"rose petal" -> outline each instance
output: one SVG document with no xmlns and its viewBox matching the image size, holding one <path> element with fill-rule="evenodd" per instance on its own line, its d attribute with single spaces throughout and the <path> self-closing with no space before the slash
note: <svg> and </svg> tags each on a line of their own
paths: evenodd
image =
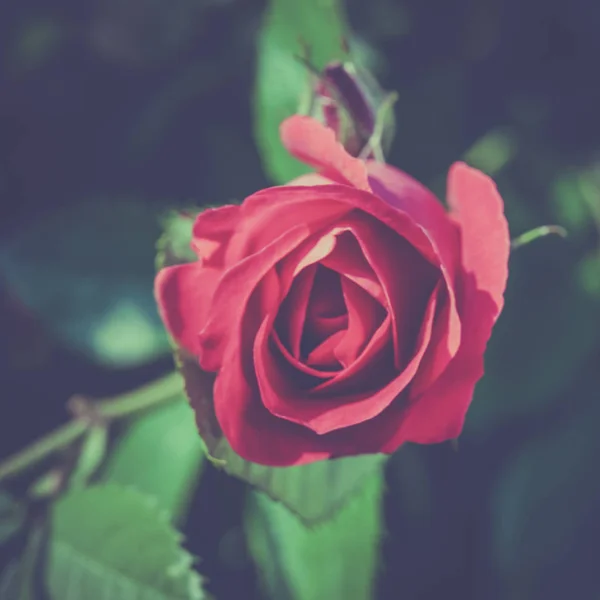
<svg viewBox="0 0 600 600">
<path fill-rule="evenodd" d="M 387 313 L 380 303 L 375 300 L 359 286 L 344 276 L 341 280 L 342 289 L 348 313 L 348 326 L 344 336 L 334 350 L 334 354 L 340 363 L 347 368 L 356 360 L 385 319 Z"/>
<path fill-rule="evenodd" d="M 503 295 L 507 280 L 510 245 L 508 226 L 503 213 L 503 202 L 492 180 L 480 172 L 459 162 L 450 169 L 448 183 L 448 195 L 453 214 L 461 229 L 462 258 L 464 271 L 460 293 L 460 312 L 464 323 L 460 350 L 448 367 L 435 383 L 420 396 L 413 398 L 402 417 L 402 422 L 386 446 L 385 451 L 392 451 L 405 441 L 421 443 L 436 443 L 457 437 L 461 432 L 476 383 L 484 373 L 484 352 L 494 324 L 503 306 Z"/>
<path fill-rule="evenodd" d="M 441 290 L 438 305 L 438 313 L 435 318 L 431 342 L 423 359 L 420 367 L 411 385 L 410 392 L 410 398 L 418 396 L 424 391 L 431 386 L 444 371 L 450 362 L 457 354 L 456 347 L 460 344 L 461 327 L 453 327 L 453 317 L 451 313 L 455 309 L 450 301 L 447 288 Z"/>
<path fill-rule="evenodd" d="M 323 370 L 339 368 L 340 366 L 334 351 L 346 333 L 346 330 L 335 332 L 325 339 L 308 354 L 306 361 L 307 365 Z"/>
<path fill-rule="evenodd" d="M 449 303 L 444 303 L 443 313 L 436 321 L 438 325 L 434 333 L 435 343 L 432 343 L 423 361 L 430 366 L 427 370 L 429 380 L 436 379 L 459 349 L 461 335 L 461 323 L 458 313 L 455 294 L 456 278 L 460 270 L 460 247 L 458 230 L 441 203 L 430 190 L 405 173 L 389 165 L 373 161 L 367 161 L 367 167 L 373 191 L 391 205 L 409 214 L 419 226 L 425 230 L 440 258 L 440 268 L 445 279 Z"/>
<path fill-rule="evenodd" d="M 353 209 L 365 212 L 392 229 L 408 241 L 430 262 L 436 266 L 440 265 L 440 258 L 431 240 L 420 226 L 408 214 L 394 208 L 377 196 L 345 185 L 331 184 L 320 186 L 309 187 L 301 186 L 283 186 L 260 191 L 247 198 L 242 206 L 244 213 L 250 220 L 244 220 L 236 232 L 261 228 L 270 231 L 269 238 L 276 237 L 286 230 L 302 222 L 314 233 L 329 225 L 333 226 Z M 265 244 L 257 244 L 257 249 L 263 248 Z M 237 246 L 232 239 L 230 246 Z"/>
<path fill-rule="evenodd" d="M 337 230 L 350 232 L 356 240 L 364 256 L 381 284 L 385 299 L 385 306 L 392 318 L 395 368 L 399 370 L 403 368 L 407 352 L 412 352 L 419 324 L 415 317 L 422 315 L 422 310 L 435 285 L 438 273 L 409 243 L 395 232 L 368 215 L 352 215 L 340 222 Z"/>
<path fill-rule="evenodd" d="M 346 368 L 338 372 L 331 378 L 317 385 L 311 390 L 312 394 L 320 396 L 342 396 L 353 393 L 358 389 L 364 388 L 368 383 L 368 389 L 372 391 L 377 380 L 381 383 L 390 380 L 396 372 L 393 365 L 392 322 L 389 313 L 369 340 L 364 349 L 355 361 Z"/>
<path fill-rule="evenodd" d="M 437 287 L 430 299 L 423 319 L 416 352 L 404 371 L 379 391 L 353 394 L 339 398 L 331 398 L 323 399 L 312 396 L 308 402 L 306 393 L 300 395 L 279 367 L 268 342 L 273 317 L 267 316 L 256 335 L 254 346 L 254 366 L 263 404 L 273 415 L 306 426 L 320 435 L 367 421 L 383 412 L 409 384 L 417 369 L 430 339 L 437 298 Z"/>
<path fill-rule="evenodd" d="M 199 336 L 200 356 L 200 363 L 203 369 L 210 372 L 216 371 L 222 366 L 225 349 L 229 344 L 234 344 L 243 318 L 248 318 L 248 301 L 260 282 L 275 265 L 280 260 L 305 240 L 310 231 L 305 225 L 301 224 L 283 233 L 280 237 L 257 253 L 247 257 L 226 271 L 218 283 L 212 301 L 207 321 Z M 264 299 L 277 307 L 280 297 L 276 296 Z M 262 322 L 263 314 L 253 314 L 249 318 Z M 245 348 L 237 348 L 238 352 L 243 352 Z"/>
<path fill-rule="evenodd" d="M 249 375 L 242 365 L 240 353 L 228 348 L 222 368 L 216 378 L 213 390 L 215 411 L 218 422 L 226 438 L 234 451 L 245 460 L 271 466 L 287 466 L 308 463 L 329 458 L 332 453 L 326 442 L 307 428 L 278 418 L 269 413 L 263 405 L 253 380 L 248 379 Z M 238 339 L 236 346 L 245 343 L 243 339 Z"/>
<path fill-rule="evenodd" d="M 193 227 L 191 247 L 205 265 L 214 266 L 215 268 L 224 266 L 227 247 L 231 237 L 238 223 L 240 214 L 240 206 L 234 205 L 227 205 L 216 208 L 206 209 L 197 216 Z"/>
<path fill-rule="evenodd" d="M 308 304 L 301 348 L 302 355 L 307 356 L 318 346 L 322 344 L 325 340 L 342 329 L 346 330 L 348 323 L 348 315 L 341 288 L 340 275 L 318 264 L 317 270 Z"/>
<path fill-rule="evenodd" d="M 316 168 L 326 177 L 339 182 L 351 185 L 363 190 L 370 190 L 366 169 L 364 161 L 352 157 L 336 139 L 334 131 L 328 128 L 313 118 L 306 116 L 294 115 L 283 122 L 280 127 L 280 135 L 283 144 L 290 153 L 299 160 Z"/>
<path fill-rule="evenodd" d="M 337 234 L 335 247 L 329 255 L 322 260 L 322 264 L 328 268 L 335 271 L 345 278 L 351 281 L 362 288 L 382 305 L 385 304 L 385 295 L 380 282 L 364 255 L 359 244 L 350 231 L 342 231 Z"/>
<path fill-rule="evenodd" d="M 325 185 L 318 187 L 298 187 L 292 188 L 302 191 L 290 197 L 287 186 L 274 187 L 262 190 L 246 198 L 240 207 L 239 223 L 228 245 L 226 257 L 227 264 L 233 264 L 260 250 L 287 231 L 300 224 L 306 225 L 310 235 L 334 223 L 351 209 L 346 203 L 340 201 L 339 195 L 329 193 L 323 194 L 319 192 L 323 189 L 327 189 L 331 186 Z"/>
<path fill-rule="evenodd" d="M 197 262 L 163 268 L 159 271 L 155 279 L 155 294 L 160 314 L 166 328 L 177 344 L 196 356 L 199 350 L 198 335 L 206 323 L 214 291 L 218 283 L 220 271 L 202 266 Z"/>
<path fill-rule="evenodd" d="M 448 202 L 452 210 L 452 215 L 459 227 L 461 234 L 462 271 L 473 276 L 473 283 L 478 290 L 488 293 L 495 306 L 495 317 L 499 314 L 503 306 L 503 296 L 508 275 L 508 258 L 510 250 L 510 240 L 508 226 L 504 213 L 503 202 L 494 182 L 488 177 L 479 171 L 459 162 L 451 167 L 448 177 Z"/>
<path fill-rule="evenodd" d="M 290 368 L 289 372 L 291 377 L 296 377 L 297 375 L 294 370 L 314 378 L 306 387 L 306 389 L 312 388 L 320 380 L 326 379 L 337 374 L 339 370 L 339 367 L 334 370 L 327 370 L 310 366 L 291 354 L 290 352 L 281 341 L 277 331 L 273 330 L 271 334 L 271 338 L 277 349 L 288 364 Z"/>
<path fill-rule="evenodd" d="M 300 356 L 300 349 L 306 314 L 309 299 L 316 271 L 316 265 L 312 264 L 304 269 L 294 278 L 289 292 L 284 299 L 279 310 L 275 326 L 281 341 L 289 350 L 292 356 L 298 359 Z"/>
</svg>

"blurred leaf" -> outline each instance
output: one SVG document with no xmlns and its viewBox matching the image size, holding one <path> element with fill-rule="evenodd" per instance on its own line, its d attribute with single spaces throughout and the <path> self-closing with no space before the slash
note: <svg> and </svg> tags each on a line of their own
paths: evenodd
<svg viewBox="0 0 600 600">
<path fill-rule="evenodd" d="M 600 299 L 600 256 L 597 251 L 581 259 L 577 267 L 577 278 L 583 290 L 598 299 Z"/>
<path fill-rule="evenodd" d="M 486 375 L 476 388 L 476 400 L 468 414 L 466 432 L 484 436 L 491 430 L 500 428 L 512 419 L 538 415 L 547 410 L 560 398 L 579 366 L 600 338 L 600 302 L 582 283 L 583 269 L 578 266 L 587 247 L 585 237 L 580 235 L 592 218 L 589 210 L 584 215 L 584 200 L 579 195 L 577 180 L 560 175 L 553 180 L 560 167 L 555 158 L 544 154 L 544 149 L 524 140 L 522 154 L 523 160 L 536 149 L 540 164 L 520 161 L 496 180 L 505 200 L 506 211 L 515 233 L 550 220 L 564 226 L 569 235 L 566 240 L 551 236 L 516 252 L 511 258 L 504 310 L 496 326 L 486 353 Z M 545 202 L 549 187 L 554 192 L 555 207 L 578 207 L 568 219 L 562 210 L 554 215 L 542 211 L 538 202 Z M 512 185 L 514 181 L 521 182 L 519 191 Z"/>
<path fill-rule="evenodd" d="M 378 581 L 378 598 L 398 597 L 402 600 L 426 600 L 470 598 L 463 586 L 464 573 L 472 571 L 472 559 L 466 538 L 473 519 L 472 498 L 478 493 L 479 479 L 464 480 L 463 450 L 454 448 L 449 444 L 420 445 L 416 444 L 405 444 L 391 458 L 386 467 L 385 519 L 386 535 L 383 541 L 382 557 L 385 567 Z"/>
<path fill-rule="evenodd" d="M 27 22 L 17 34 L 16 41 L 12 50 L 12 62 L 19 70 L 33 70 L 42 67 L 44 63 L 53 58 L 66 38 L 64 25 L 50 18 L 38 18 Z"/>
<path fill-rule="evenodd" d="M 198 480 L 203 463 L 204 454 L 201 440 L 196 427 L 193 413 L 184 395 L 180 399 L 139 418 L 129 425 L 114 447 L 101 474 L 100 480 L 131 486 L 156 500 L 160 508 L 167 511 L 170 518 L 176 521 L 182 518 L 193 490 Z"/>
<path fill-rule="evenodd" d="M 43 600 L 44 597 L 41 592 L 42 584 L 41 570 L 47 536 L 47 531 L 45 523 L 37 523 L 32 527 L 25 547 L 20 556 L 13 559 L 6 567 L 0 577 L 0 600 Z"/>
<path fill-rule="evenodd" d="M 201 587 L 201 578 L 192 568 L 193 558 L 180 547 L 181 537 L 168 523 L 163 513 L 147 498 L 135 491 L 112 484 L 108 484 L 71 492 L 58 501 L 53 510 L 49 563 L 47 567 L 47 581 L 51 597 L 57 600 L 122 600 L 197 600 L 205 597 Z"/>
<path fill-rule="evenodd" d="M 552 201 L 556 213 L 560 220 L 570 232 L 577 233 L 584 232 L 593 226 L 593 222 L 591 218 L 589 205 L 586 201 L 586 197 L 587 183 L 585 174 L 571 174 L 559 176 L 554 183 L 552 191 Z"/>
<path fill-rule="evenodd" d="M 600 437 L 597 432 L 600 421 L 600 404 L 594 395 L 586 395 L 591 383 L 588 379 L 577 389 L 571 391 L 568 396 L 569 404 L 561 407 L 555 418 L 536 436 L 530 436 L 522 447 L 512 454 L 512 460 L 507 461 L 495 486 L 491 509 L 493 554 L 490 561 L 503 584 L 504 597 L 532 600 L 562 599 L 567 597 L 600 598 L 600 583 L 597 576 L 597 562 L 595 558 L 600 550 L 597 525 L 600 502 L 600 480 L 597 476 L 597 458 L 600 454 Z"/>
<path fill-rule="evenodd" d="M 516 137 L 512 131 L 496 130 L 485 135 L 481 138 L 468 150 L 464 156 L 465 160 L 472 166 L 492 176 L 501 170 L 514 159 L 517 153 L 517 141 Z"/>
<path fill-rule="evenodd" d="M 284 119 L 299 111 L 300 104 L 311 92 L 308 70 L 295 57 L 304 56 L 308 50 L 311 63 L 320 70 L 328 61 L 344 58 L 343 41 L 348 34 L 341 0 L 270 0 L 258 42 L 257 68 L 254 104 L 255 134 L 266 171 L 276 183 L 284 183 L 309 170 L 286 152 L 279 139 L 279 126 Z"/>
<path fill-rule="evenodd" d="M 53 334 L 65 344 L 107 366 L 130 367 L 150 361 L 169 351 L 168 339 L 158 315 L 152 292 L 153 287 L 155 246 L 160 230 L 156 213 L 140 203 L 123 199 L 119 202 L 93 201 L 69 207 L 32 222 L 28 228 L 0 245 L 0 275 L 4 276 L 12 292 L 41 319 Z"/>
<path fill-rule="evenodd" d="M 262 583 L 270 598 L 281 600 L 310 600 L 321 598 L 352 600 L 366 600 L 373 597 L 373 584 L 378 566 L 381 523 L 380 507 L 383 479 L 380 471 L 368 477 L 352 500 L 329 521 L 311 528 L 305 526 L 283 506 L 273 501 L 262 493 L 254 492 L 249 498 L 245 519 L 247 538 L 251 553 L 261 573 Z"/>
<path fill-rule="evenodd" d="M 388 457 L 378 454 L 343 458 L 290 467 L 269 467 L 246 461 L 236 454 L 222 435 L 215 416 L 212 401 L 212 387 L 214 376 L 202 371 L 195 360 L 190 360 L 180 353 L 178 357 L 179 366 L 185 380 L 186 392 L 196 413 L 196 420 L 200 434 L 214 463 L 228 473 L 249 483 L 281 503 L 307 523 L 319 522 L 330 517 L 352 497 L 368 477 L 380 468 Z"/>
<path fill-rule="evenodd" d="M 13 498 L 6 493 L 0 491 L 0 545 L 7 541 L 16 533 L 17 533 L 24 523 L 26 512 L 23 506 L 15 501 Z"/>
<path fill-rule="evenodd" d="M 477 386 L 476 397 L 467 419 L 467 432 L 480 434 L 501 426 L 511 419 L 526 416 L 546 408 L 565 388 L 576 370 L 600 338 L 600 303 L 580 288 L 564 239 L 548 238 L 517 252 L 511 260 L 509 281 L 504 311 L 495 329 L 486 354 L 486 375 Z"/>
</svg>

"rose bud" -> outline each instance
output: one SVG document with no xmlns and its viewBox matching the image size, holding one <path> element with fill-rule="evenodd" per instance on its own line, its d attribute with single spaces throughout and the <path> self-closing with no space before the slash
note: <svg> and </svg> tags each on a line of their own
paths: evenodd
<svg viewBox="0 0 600 600">
<path fill-rule="evenodd" d="M 334 62 L 327 65 L 321 73 L 316 73 L 316 77 L 311 114 L 333 130 L 338 140 L 350 155 L 371 158 L 377 153 L 381 154 L 381 144 L 387 150 L 392 141 L 394 130 L 394 118 L 391 106 L 397 94 L 384 92 L 370 73 L 350 62 Z M 308 67 L 314 72 L 314 68 Z"/>
<path fill-rule="evenodd" d="M 483 373 L 485 347 L 502 308 L 507 275 L 510 240 L 501 198 L 491 178 L 461 162 L 449 169 L 447 188 L 448 212 L 428 189 L 403 172 L 377 161 L 354 158 L 336 140 L 333 132 L 309 116 L 292 116 L 281 125 L 282 142 L 292 155 L 317 169 L 283 186 L 272 187 L 253 194 L 241 204 L 205 210 L 194 222 L 192 248 L 198 260 L 162 269 L 156 277 L 155 293 L 162 318 L 174 340 L 207 372 L 216 374 L 213 389 L 214 413 L 224 436 L 238 455 L 256 463 L 285 466 L 350 455 L 393 452 L 406 441 L 430 445 L 459 437 L 475 386 Z M 207 398 L 192 398 L 191 402 L 203 426 Z"/>
</svg>

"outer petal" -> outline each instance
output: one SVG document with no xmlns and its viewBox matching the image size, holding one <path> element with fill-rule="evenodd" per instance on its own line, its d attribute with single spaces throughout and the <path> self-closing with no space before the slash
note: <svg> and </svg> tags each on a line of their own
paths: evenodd
<svg viewBox="0 0 600 600">
<path fill-rule="evenodd" d="M 463 271 L 473 277 L 473 283 L 477 289 L 488 294 L 495 306 L 495 317 L 499 314 L 503 306 L 503 296 L 508 275 L 508 260 L 510 249 L 510 240 L 508 226 L 503 210 L 503 201 L 493 181 L 483 173 L 460 162 L 451 167 L 448 178 L 448 202 L 452 210 L 452 214 L 461 231 L 461 250 Z"/>
<path fill-rule="evenodd" d="M 273 230 L 272 236 L 280 235 L 283 231 L 303 221 L 313 232 L 327 224 L 335 224 L 346 214 L 354 208 L 371 215 L 404 237 L 430 262 L 436 265 L 440 265 L 440 258 L 429 236 L 414 220 L 411 216 L 392 207 L 378 196 L 345 185 L 329 184 L 320 186 L 283 186 L 260 191 L 247 198 L 242 206 L 244 213 L 244 220 L 242 229 L 255 230 L 267 229 L 266 220 L 268 220 L 268 228 Z M 264 247 L 263 243 L 257 249 Z"/>
<path fill-rule="evenodd" d="M 218 422 L 226 438 L 235 452 L 244 459 L 264 465 L 277 466 L 288 466 L 302 464 L 330 458 L 334 453 L 326 440 L 304 427 L 275 417 L 262 405 L 255 382 L 249 373 L 243 367 L 239 353 L 228 350 L 223 365 L 217 376 L 213 390 L 215 411 Z"/>
<path fill-rule="evenodd" d="M 306 116 L 295 115 L 285 120 L 280 127 L 280 134 L 283 144 L 290 153 L 298 159 L 318 169 L 324 176 L 336 181 L 357 187 L 363 190 L 370 190 L 366 169 L 364 161 L 352 157 L 336 139 L 334 131 L 328 128 L 313 118 Z"/>
<path fill-rule="evenodd" d="M 193 227 L 192 248 L 204 264 L 217 267 L 223 267 L 227 247 L 240 219 L 240 206 L 234 205 L 227 205 L 216 208 L 210 208 L 205 210 L 198 215 Z"/>
<path fill-rule="evenodd" d="M 402 442 L 435 443 L 454 438 L 460 434 L 476 383 L 484 373 L 484 352 L 494 324 L 503 306 L 503 295 L 507 282 L 510 241 L 508 226 L 503 213 L 503 202 L 492 180 L 480 172 L 462 163 L 456 163 L 449 172 L 448 187 L 448 199 L 460 228 L 463 269 L 460 292 L 460 311 L 463 322 L 463 337 L 459 352 L 439 379 L 419 397 L 413 398 L 402 418 L 402 424 L 387 445 L 386 451 L 394 451 Z"/>
<path fill-rule="evenodd" d="M 339 196 L 332 194 L 321 194 L 319 190 L 326 189 L 331 186 L 292 188 L 290 189 L 302 189 L 302 193 L 289 196 L 286 185 L 263 190 L 245 199 L 240 208 L 239 223 L 228 244 L 225 263 L 232 265 L 259 251 L 290 229 L 301 223 L 312 233 L 329 224 L 334 223 L 351 209 L 347 204 L 340 201 Z"/>
<path fill-rule="evenodd" d="M 199 351 L 198 336 L 206 324 L 213 294 L 219 279 L 220 271 L 202 266 L 197 262 L 166 267 L 158 273 L 155 280 L 155 295 L 161 317 L 169 333 L 179 345 L 197 357 Z"/>
<path fill-rule="evenodd" d="M 294 250 L 309 234 L 308 228 L 302 223 L 287 231 L 261 251 L 247 257 L 226 271 L 215 290 L 208 320 L 199 335 L 200 363 L 203 369 L 210 372 L 219 370 L 223 363 L 223 356 L 227 347 L 235 343 L 242 321 L 247 318 L 248 302 L 261 281 L 279 260 Z M 274 304 L 280 301 L 278 296 L 264 299 Z M 260 314 L 253 314 L 251 318 L 261 321 L 264 316 Z M 246 348 L 236 347 L 237 352 L 250 351 L 250 346 Z"/>
</svg>

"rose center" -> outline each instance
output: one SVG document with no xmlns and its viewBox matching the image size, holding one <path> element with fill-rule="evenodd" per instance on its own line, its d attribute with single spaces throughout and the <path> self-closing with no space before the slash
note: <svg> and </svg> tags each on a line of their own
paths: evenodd
<svg viewBox="0 0 600 600">
<path fill-rule="evenodd" d="M 334 341 L 346 332 L 348 325 L 348 314 L 343 293 L 339 274 L 321 265 L 318 265 L 309 297 L 300 348 L 301 359 L 314 367 L 341 368 L 341 365 L 333 353 Z M 327 340 L 331 340 L 328 345 Z"/>
</svg>

